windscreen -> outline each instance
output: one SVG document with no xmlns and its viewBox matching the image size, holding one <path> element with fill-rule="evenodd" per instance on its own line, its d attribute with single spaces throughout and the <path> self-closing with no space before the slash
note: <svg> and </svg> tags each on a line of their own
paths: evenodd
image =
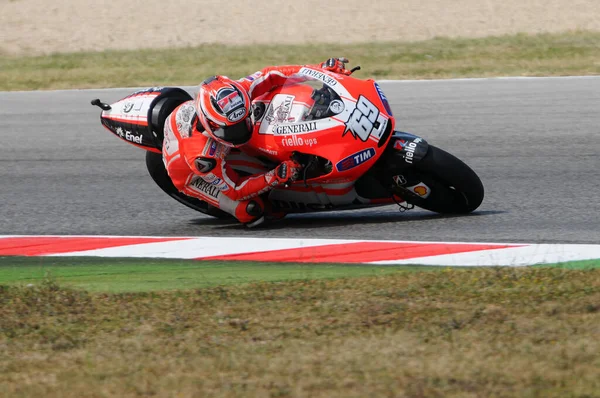
<svg viewBox="0 0 600 398">
<path fill-rule="evenodd" d="M 328 84 L 323 81 L 310 76 L 297 74 L 287 79 L 282 89 L 282 93 L 289 93 L 284 102 L 291 104 L 289 117 L 285 118 L 278 118 L 284 123 L 296 123 L 306 121 L 312 121 L 327 118 L 341 113 L 344 109 L 344 103 L 336 92 Z M 284 106 L 281 110 L 285 115 L 287 108 Z M 323 74 L 333 82 L 336 81 Z"/>
</svg>

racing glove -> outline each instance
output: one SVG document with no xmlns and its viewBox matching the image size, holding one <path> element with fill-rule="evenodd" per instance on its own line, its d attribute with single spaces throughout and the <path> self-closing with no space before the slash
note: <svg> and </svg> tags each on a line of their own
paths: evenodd
<svg viewBox="0 0 600 398">
<path fill-rule="evenodd" d="M 321 64 L 321 67 L 326 70 L 336 73 L 347 75 L 351 75 L 351 72 L 345 68 L 345 63 L 349 62 L 347 58 L 343 57 L 337 58 L 329 58 L 328 60 Z"/>
<path fill-rule="evenodd" d="M 275 178 L 279 184 L 291 183 L 298 179 L 301 169 L 301 165 L 296 162 L 292 160 L 288 160 L 281 163 L 275 170 Z"/>
</svg>

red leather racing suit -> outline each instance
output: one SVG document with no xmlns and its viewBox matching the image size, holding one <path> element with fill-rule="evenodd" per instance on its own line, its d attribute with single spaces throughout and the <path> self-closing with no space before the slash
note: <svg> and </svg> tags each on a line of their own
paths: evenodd
<svg viewBox="0 0 600 398">
<path fill-rule="evenodd" d="M 233 215 L 242 223 L 248 223 L 262 215 L 264 204 L 258 195 L 268 191 L 278 184 L 274 169 L 265 173 L 242 177 L 237 174 L 225 160 L 231 148 L 216 141 L 203 132 L 196 116 L 192 100 L 182 104 L 173 111 L 166 120 L 164 129 L 163 160 L 167 171 L 175 187 L 184 194 L 198 198 Z M 266 68 L 238 81 L 248 91 L 251 101 L 276 87 L 283 85 L 288 77 L 297 73 L 303 66 L 282 66 Z"/>
</svg>

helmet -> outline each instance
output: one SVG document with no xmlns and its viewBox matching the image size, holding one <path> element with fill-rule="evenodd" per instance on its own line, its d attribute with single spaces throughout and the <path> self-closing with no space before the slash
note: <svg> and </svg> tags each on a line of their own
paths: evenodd
<svg viewBox="0 0 600 398">
<path fill-rule="evenodd" d="M 224 76 L 214 76 L 201 83 L 194 104 L 199 120 L 207 133 L 218 142 L 231 147 L 241 146 L 250 140 L 252 131 L 251 123 L 248 117 L 250 112 L 250 98 L 245 89 L 238 83 Z"/>
</svg>

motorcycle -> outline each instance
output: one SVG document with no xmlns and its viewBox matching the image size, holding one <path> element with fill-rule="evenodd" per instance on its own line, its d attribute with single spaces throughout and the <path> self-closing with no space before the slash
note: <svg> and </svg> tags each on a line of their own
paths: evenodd
<svg viewBox="0 0 600 398">
<path fill-rule="evenodd" d="M 418 207 L 442 214 L 467 214 L 478 208 L 484 198 L 484 188 L 478 175 L 461 160 L 416 135 L 396 130 L 396 122 L 387 98 L 379 85 L 372 79 L 363 80 L 350 76 L 336 74 L 317 68 L 303 67 L 298 74 L 288 78 L 285 84 L 253 100 L 250 118 L 254 127 L 251 140 L 240 150 L 232 150 L 226 160 L 241 176 L 268 171 L 284 160 L 293 159 L 302 165 L 301 177 L 293 183 L 274 188 L 262 197 L 280 214 L 357 209 L 396 203 L 402 211 Z M 151 177 L 162 190 L 177 201 L 195 210 L 214 217 L 225 218 L 233 217 L 206 202 L 179 192 L 172 184 L 162 160 L 163 129 L 166 118 L 176 107 L 192 98 L 184 89 L 171 87 L 153 87 L 135 92 L 110 105 L 95 98 L 91 103 L 102 108 L 100 123 L 120 139 L 146 150 L 146 166 Z M 213 188 L 205 182 L 207 194 Z"/>
</svg>

